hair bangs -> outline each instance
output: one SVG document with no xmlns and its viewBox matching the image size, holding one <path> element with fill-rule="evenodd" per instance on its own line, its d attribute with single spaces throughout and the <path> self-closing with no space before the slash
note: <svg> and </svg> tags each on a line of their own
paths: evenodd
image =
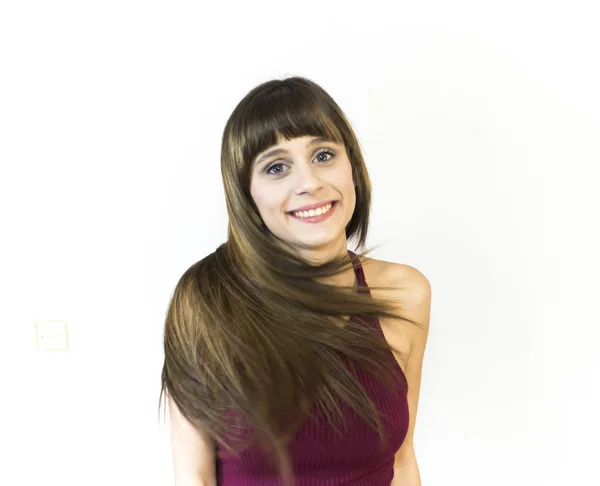
<svg viewBox="0 0 600 486">
<path fill-rule="evenodd" d="M 243 160 L 248 168 L 257 155 L 282 141 L 305 136 L 322 137 L 333 142 L 343 144 L 342 130 L 335 121 L 336 110 L 329 106 L 328 99 L 322 99 L 314 92 L 296 87 L 292 89 L 281 87 L 255 97 L 246 107 L 246 113 L 242 114 L 245 125 L 244 132 Z"/>
</svg>

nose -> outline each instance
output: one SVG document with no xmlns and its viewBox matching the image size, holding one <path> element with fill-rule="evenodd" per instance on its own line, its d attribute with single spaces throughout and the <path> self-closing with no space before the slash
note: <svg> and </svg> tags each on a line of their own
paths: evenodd
<svg viewBox="0 0 600 486">
<path fill-rule="evenodd" d="M 323 185 L 322 181 L 319 178 L 317 172 L 311 164 L 303 164 L 296 169 L 296 179 L 295 183 L 296 187 L 296 192 L 298 195 L 306 193 L 311 194 L 316 193 Z"/>
</svg>

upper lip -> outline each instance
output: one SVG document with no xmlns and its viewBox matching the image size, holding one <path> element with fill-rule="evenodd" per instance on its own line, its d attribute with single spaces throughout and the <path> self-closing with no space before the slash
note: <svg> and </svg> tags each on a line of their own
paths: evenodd
<svg viewBox="0 0 600 486">
<path fill-rule="evenodd" d="M 306 211 L 324 206 L 331 203 L 335 202 L 335 200 L 326 200 L 328 201 L 323 201 L 316 203 L 308 205 L 289 211 L 290 213 L 295 212 L 302 211 Z"/>
</svg>

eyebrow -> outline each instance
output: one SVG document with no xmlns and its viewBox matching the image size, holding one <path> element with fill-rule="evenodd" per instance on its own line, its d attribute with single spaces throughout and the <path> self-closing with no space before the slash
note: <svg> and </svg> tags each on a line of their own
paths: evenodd
<svg viewBox="0 0 600 486">
<path fill-rule="evenodd" d="M 266 159 L 272 156 L 289 152 L 285 149 L 281 148 L 276 148 L 278 149 L 273 149 L 265 152 L 261 155 L 255 160 L 254 165 L 258 165 L 259 164 Z M 334 142 L 328 138 L 322 137 L 317 137 L 312 140 L 305 145 L 305 148 L 309 148 L 311 146 L 321 142 Z"/>
</svg>

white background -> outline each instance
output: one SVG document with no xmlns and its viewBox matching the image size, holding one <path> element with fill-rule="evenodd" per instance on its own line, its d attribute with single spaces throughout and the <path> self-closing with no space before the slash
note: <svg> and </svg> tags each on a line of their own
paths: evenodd
<svg viewBox="0 0 600 486">
<path fill-rule="evenodd" d="M 598 428 L 599 250 L 598 207 L 600 110 L 599 17 L 591 2 L 478 1 L 398 2 L 239 2 L 32 1 L 4 1 L 0 7 L 0 202 L 2 227 L 0 271 L 1 485 L 171 485 L 172 475 L 167 429 L 157 418 L 164 316 L 170 295 L 181 273 L 225 240 L 227 219 L 219 165 L 221 131 L 236 103 L 255 85 L 276 77 L 303 74 L 325 87 L 348 115 L 363 147 L 375 193 L 369 244 L 383 244 L 372 256 L 415 266 L 429 278 L 433 291 L 432 314 L 414 442 L 424 486 L 597 485 Z M 35 348 L 34 321 L 41 319 L 66 319 L 70 337 L 69 352 L 44 352 Z"/>
</svg>

